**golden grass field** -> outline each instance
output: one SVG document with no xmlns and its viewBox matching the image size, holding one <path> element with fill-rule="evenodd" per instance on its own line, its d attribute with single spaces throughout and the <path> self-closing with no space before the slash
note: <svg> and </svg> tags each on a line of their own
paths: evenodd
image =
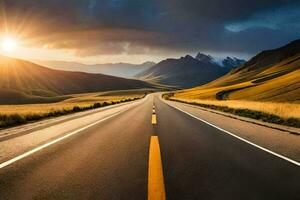
<svg viewBox="0 0 300 200">
<path fill-rule="evenodd" d="M 55 103 L 39 104 L 32 104 L 10 105 L 0 105 L 0 114 L 5 115 L 17 114 L 21 115 L 36 114 L 41 114 L 48 113 L 52 111 L 62 110 L 64 109 L 68 110 L 73 108 L 74 106 L 85 107 L 91 106 L 95 103 L 118 101 L 131 98 L 141 97 L 145 94 L 144 91 L 116 91 L 114 92 L 110 92 L 94 93 L 86 94 L 74 95 L 74 97 L 60 102 Z"/>
<path fill-rule="evenodd" d="M 192 99 L 176 98 L 172 97 L 174 98 L 169 98 L 171 99 L 183 101 L 189 103 L 197 103 L 211 105 L 222 106 L 226 106 L 230 108 L 241 109 L 247 109 L 272 114 L 281 117 L 285 119 L 290 118 L 295 118 L 300 119 L 300 104 L 285 103 L 271 102 L 260 102 L 252 101 L 230 100 L 223 101 L 213 100 L 206 100 Z"/>
</svg>

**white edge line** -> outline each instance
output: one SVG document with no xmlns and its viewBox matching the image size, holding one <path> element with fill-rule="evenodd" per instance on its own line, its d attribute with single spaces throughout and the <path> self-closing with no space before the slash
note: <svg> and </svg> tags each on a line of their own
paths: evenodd
<svg viewBox="0 0 300 200">
<path fill-rule="evenodd" d="M 4 162 L 0 164 L 0 169 L 1 169 L 10 165 L 16 162 L 33 154 L 43 149 L 61 141 L 82 131 L 91 127 L 97 124 L 107 120 L 116 116 L 130 109 L 131 108 L 129 108 L 122 111 L 120 111 L 114 114 L 104 118 L 86 126 L 74 131 L 63 136 L 52 141 L 37 147 L 18 156 L 14 158 Z"/>
<path fill-rule="evenodd" d="M 270 150 L 258 145 L 247 140 L 232 133 L 217 126 L 211 123 L 193 115 L 175 106 L 168 104 L 170 106 L 190 116 L 207 124 L 213 127 L 230 135 L 240 140 L 253 146 L 271 154 L 282 159 L 294 164 L 300 167 L 300 163 L 296 161 L 284 156 Z"/>
</svg>

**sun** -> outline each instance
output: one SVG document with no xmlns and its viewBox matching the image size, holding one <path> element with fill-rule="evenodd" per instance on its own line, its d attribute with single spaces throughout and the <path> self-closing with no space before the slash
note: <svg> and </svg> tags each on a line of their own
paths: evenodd
<svg viewBox="0 0 300 200">
<path fill-rule="evenodd" d="M 14 39 L 10 37 L 7 37 L 3 38 L 1 45 L 2 45 L 2 50 L 6 52 L 12 52 L 16 49 L 17 45 L 17 41 Z"/>
</svg>

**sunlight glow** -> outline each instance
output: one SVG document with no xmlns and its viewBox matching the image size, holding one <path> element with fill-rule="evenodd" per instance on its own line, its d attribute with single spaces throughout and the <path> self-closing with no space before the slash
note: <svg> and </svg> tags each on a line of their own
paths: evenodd
<svg viewBox="0 0 300 200">
<path fill-rule="evenodd" d="M 2 43 L 1 43 L 3 51 L 7 52 L 11 52 L 15 50 L 17 46 L 17 44 L 16 40 L 12 39 L 14 38 L 9 37 L 5 37 L 2 41 Z"/>
</svg>

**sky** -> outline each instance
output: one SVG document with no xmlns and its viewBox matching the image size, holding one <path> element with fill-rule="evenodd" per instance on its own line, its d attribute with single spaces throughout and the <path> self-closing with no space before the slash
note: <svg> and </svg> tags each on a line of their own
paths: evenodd
<svg viewBox="0 0 300 200">
<path fill-rule="evenodd" d="M 208 53 L 217 56 L 235 56 L 243 58 L 248 58 L 264 50 L 278 47 L 292 41 L 300 38 L 300 0 L 294 0 L 164 0 L 35 0 L 0 0 L 0 38 L 11 37 L 16 41 L 17 47 L 14 52 L 6 52 L 0 51 L 0 53 L 27 59 L 46 60 L 62 60 L 89 63 L 115 63 L 120 62 L 141 63 L 145 61 L 153 61 L 157 62 L 168 57 L 177 57 L 189 54 L 194 55 L 198 52 Z"/>
</svg>

